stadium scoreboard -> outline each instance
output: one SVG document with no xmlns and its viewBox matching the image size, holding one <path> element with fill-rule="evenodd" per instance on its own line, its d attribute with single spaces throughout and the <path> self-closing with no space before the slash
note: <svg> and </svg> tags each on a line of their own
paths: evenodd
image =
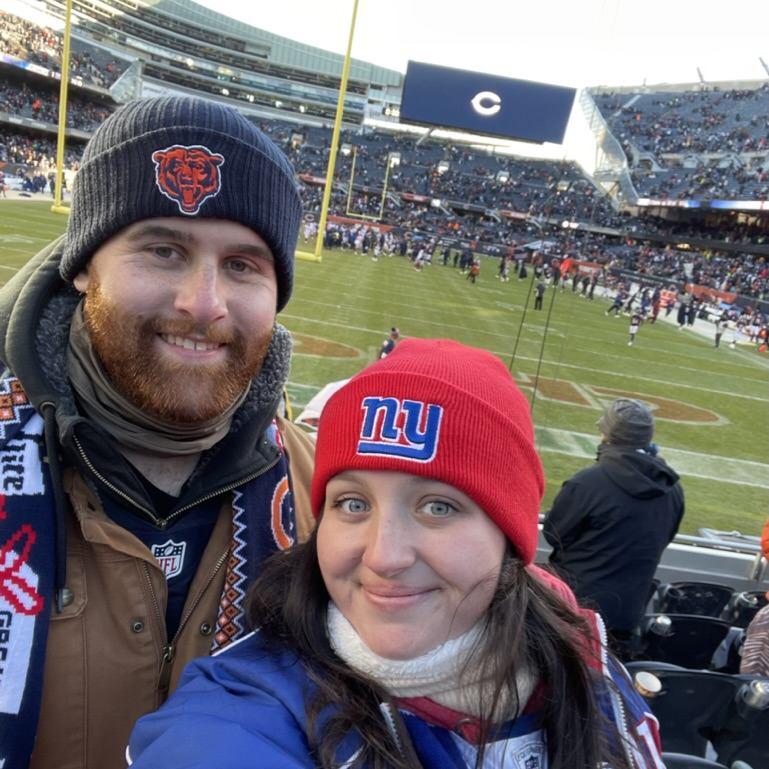
<svg viewBox="0 0 769 769">
<path fill-rule="evenodd" d="M 407 65 L 400 111 L 400 120 L 420 124 L 453 129 L 535 143 L 562 143 L 576 93 L 576 89 L 411 61 Z"/>
</svg>

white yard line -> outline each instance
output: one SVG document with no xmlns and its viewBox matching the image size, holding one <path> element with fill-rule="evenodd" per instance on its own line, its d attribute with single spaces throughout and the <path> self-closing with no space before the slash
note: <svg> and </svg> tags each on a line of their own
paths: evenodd
<svg viewBox="0 0 769 769">
<path fill-rule="evenodd" d="M 693 477 L 722 482 L 769 489 L 769 464 L 677 449 L 663 447 L 662 455 L 679 475 Z M 595 435 L 578 433 L 554 428 L 538 427 L 536 431 L 537 447 L 540 452 L 552 452 L 590 459 L 594 459 L 599 438 Z"/>
</svg>

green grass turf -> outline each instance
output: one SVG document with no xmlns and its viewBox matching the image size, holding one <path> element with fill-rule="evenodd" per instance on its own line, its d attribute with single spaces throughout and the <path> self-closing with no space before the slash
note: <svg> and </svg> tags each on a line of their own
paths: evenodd
<svg viewBox="0 0 769 769">
<path fill-rule="evenodd" d="M 548 290 L 543 312 L 533 312 L 533 296 L 518 340 L 529 281 L 501 284 L 495 279 L 497 260 L 484 260 L 479 281 L 474 286 L 453 268 L 434 265 L 417 274 L 406 259 L 381 257 L 378 262 L 349 253 L 330 252 L 320 264 L 298 260 L 294 296 L 280 320 L 298 339 L 288 388 L 296 411 L 325 383 L 350 376 L 373 360 L 391 325 L 397 325 L 404 336 L 442 336 L 489 349 L 509 365 L 518 338 L 513 373 L 529 394 L 542 359 L 533 413 L 547 476 L 546 509 L 563 480 L 588 463 L 598 439 L 595 424 L 603 401 L 625 392 L 653 401 L 657 408 L 656 440 L 668 460 L 681 474 L 688 501 L 683 530 L 692 533 L 703 526 L 757 533 L 766 517 L 769 503 L 769 361 L 750 349 L 713 348 L 711 340 L 664 323 L 642 326 L 635 347 L 627 347 L 628 318 L 605 317 L 606 301 L 597 297 L 592 303 L 572 293 Z M 0 201 L 0 281 L 4 281 L 39 248 L 64 230 L 67 217 L 49 212 L 50 202 Z M 499 471 L 515 483 L 515 470 L 500 456 Z M 551 300 L 555 299 L 543 348 L 542 343 Z"/>
</svg>

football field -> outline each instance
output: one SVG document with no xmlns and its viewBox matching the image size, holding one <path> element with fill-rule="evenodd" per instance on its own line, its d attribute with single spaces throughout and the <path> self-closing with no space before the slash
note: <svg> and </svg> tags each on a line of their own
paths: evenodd
<svg viewBox="0 0 769 769">
<path fill-rule="evenodd" d="M 294 296 L 279 319 L 296 337 L 289 390 L 295 414 L 325 383 L 351 376 L 374 358 L 391 325 L 398 326 L 403 336 L 448 337 L 490 350 L 504 361 L 533 402 L 533 415 L 548 482 L 545 509 L 564 479 L 593 460 L 598 439 L 595 424 L 604 403 L 623 394 L 644 399 L 654 407 L 657 424 L 656 438 L 663 455 L 682 477 L 688 503 L 682 531 L 693 533 L 702 525 L 757 534 L 769 511 L 769 360 L 751 348 L 729 349 L 727 334 L 717 350 L 711 338 L 664 322 L 641 326 L 635 345 L 628 347 L 628 317 L 607 317 L 600 287 L 593 302 L 569 291 L 548 289 L 542 311 L 533 311 L 533 294 L 523 317 L 531 282 L 512 277 L 507 285 L 496 280 L 497 260 L 483 260 L 479 281 L 473 285 L 457 270 L 437 264 L 416 273 L 408 259 L 382 257 L 377 261 L 347 252 L 325 253 L 322 263 L 297 261 Z M 4 282 L 37 250 L 63 231 L 66 217 L 50 212 L 50 201 L 0 201 L 0 282 Z M 516 470 L 501 455 L 497 466 L 514 493 Z"/>
</svg>

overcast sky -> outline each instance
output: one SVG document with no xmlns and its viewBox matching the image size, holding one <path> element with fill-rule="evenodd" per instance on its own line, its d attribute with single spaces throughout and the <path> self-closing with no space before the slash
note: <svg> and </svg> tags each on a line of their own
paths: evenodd
<svg viewBox="0 0 769 769">
<path fill-rule="evenodd" d="M 758 59 L 769 60 L 769 3 L 764 0 L 709 2 L 686 0 L 646 0 L 642 3 L 626 0 L 446 0 L 360 0 L 352 56 L 404 72 L 409 59 L 476 70 L 501 75 L 574 86 L 627 85 L 697 81 L 698 65 L 707 80 L 756 79 L 767 77 Z M 287 0 L 283 2 L 228 0 L 204 0 L 203 4 L 258 27 L 342 54 L 345 51 L 353 0 Z"/>
</svg>

